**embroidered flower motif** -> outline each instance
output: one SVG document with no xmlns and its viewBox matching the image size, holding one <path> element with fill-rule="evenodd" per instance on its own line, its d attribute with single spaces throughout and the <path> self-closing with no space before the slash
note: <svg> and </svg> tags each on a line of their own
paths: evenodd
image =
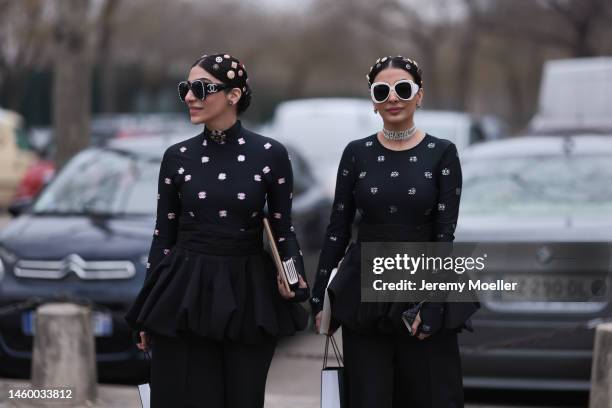
<svg viewBox="0 0 612 408">
<path fill-rule="evenodd" d="M 159 230 L 157 229 L 154 230 L 154 235 L 158 236 L 159 234 Z"/>
<path fill-rule="evenodd" d="M 398 211 L 397 207 L 392 205 L 393 206 L 389 206 L 389 212 L 392 213 L 396 213 Z"/>
<path fill-rule="evenodd" d="M 278 184 L 284 184 L 286 180 L 284 179 L 286 178 L 279 178 L 278 180 Z"/>
<path fill-rule="evenodd" d="M 183 153 L 188 149 L 184 146 L 181 146 L 179 150 Z"/>
<path fill-rule="evenodd" d="M 165 178 L 165 184 L 171 184 L 171 179 L 169 178 Z"/>
<path fill-rule="evenodd" d="M 362 171 L 364 172 L 360 172 L 359 177 L 361 179 L 365 178 L 365 177 L 367 173 L 368 172 Z"/>
<path fill-rule="evenodd" d="M 343 203 L 339 203 L 336 208 L 337 208 L 338 211 L 343 211 L 344 209 L 344 205 Z"/>
<path fill-rule="evenodd" d="M 206 192 L 204 191 L 200 191 L 198 194 L 198 198 L 201 199 L 205 199 L 206 197 Z"/>
<path fill-rule="evenodd" d="M 176 216 L 175 213 L 168 213 L 167 217 L 168 217 L 169 220 L 171 220 L 175 219 Z"/>
<path fill-rule="evenodd" d="M 226 178 L 226 173 L 219 173 L 218 176 L 218 180 L 225 180 Z"/>
<path fill-rule="evenodd" d="M 271 148 L 272 145 L 268 142 L 264 144 L 264 148 L 267 150 Z"/>
<path fill-rule="evenodd" d="M 431 142 L 429 143 L 428 143 L 427 147 L 429 148 L 433 148 L 435 147 L 435 143 Z"/>
<path fill-rule="evenodd" d="M 347 176 L 349 174 L 349 170 L 347 169 L 343 169 L 342 171 L 342 175 L 345 176 Z"/>
<path fill-rule="evenodd" d="M 374 144 L 373 143 L 372 141 L 367 141 L 365 144 L 365 146 L 370 147 Z"/>
<path fill-rule="evenodd" d="M 333 235 L 329 237 L 331 241 L 332 241 L 336 242 L 338 238 L 335 236 Z"/>
<path fill-rule="evenodd" d="M 219 213 L 219 217 L 227 217 L 227 210 L 220 210 Z"/>
<path fill-rule="evenodd" d="M 418 161 L 417 156 L 412 156 L 409 158 L 409 162 L 416 162 Z"/>
<path fill-rule="evenodd" d="M 178 173 L 182 175 L 184 172 L 184 168 L 182 167 L 178 169 Z"/>
<path fill-rule="evenodd" d="M 159 194 L 157 194 L 157 199 L 158 201 L 161 197 L 161 195 Z"/>
<path fill-rule="evenodd" d="M 408 192 L 409 195 L 415 195 L 416 193 L 416 189 L 417 188 L 413 187 L 409 189 Z"/>
<path fill-rule="evenodd" d="M 431 179 L 432 177 L 432 173 L 428 171 L 424 172 L 425 179 L 426 178 Z"/>
<path fill-rule="evenodd" d="M 224 60 L 223 59 L 221 56 L 219 56 L 215 58 L 215 62 L 220 63 Z"/>
<path fill-rule="evenodd" d="M 278 240 L 278 242 L 282 242 L 286 240 L 285 239 L 284 237 L 279 237 Z"/>
<path fill-rule="evenodd" d="M 240 200 L 244 200 L 246 196 L 246 194 L 241 192 L 242 193 L 238 193 L 237 196 L 237 198 Z"/>
<path fill-rule="evenodd" d="M 259 181 L 263 180 L 262 179 L 261 175 L 257 174 L 254 175 L 254 180 L 259 182 Z"/>
<path fill-rule="evenodd" d="M 382 162 L 385 161 L 385 156 L 383 155 L 379 155 L 381 156 L 378 156 L 377 160 L 378 162 Z"/>
<path fill-rule="evenodd" d="M 276 219 L 280 219 L 282 218 L 282 214 L 277 212 L 275 213 L 273 213 L 273 217 Z"/>
<path fill-rule="evenodd" d="M 203 163 L 208 163 L 210 159 L 208 156 L 202 156 L 201 161 Z"/>
<path fill-rule="evenodd" d="M 238 154 L 237 159 L 240 162 L 244 162 L 245 160 L 245 156 L 243 155 L 239 155 Z"/>
<path fill-rule="evenodd" d="M 271 169 L 270 168 L 269 166 L 265 166 L 262 170 L 264 174 L 265 174 L 269 173 Z"/>
<path fill-rule="evenodd" d="M 450 169 L 446 168 L 442 169 L 442 175 L 446 175 L 445 176 L 450 174 Z"/>
<path fill-rule="evenodd" d="M 392 173 L 391 171 L 390 177 L 394 178 L 399 176 L 399 172 L 397 171 L 393 171 Z"/>
<path fill-rule="evenodd" d="M 170 253 L 170 249 L 167 249 L 167 248 L 163 250 L 164 255 L 166 255 Z"/>
<path fill-rule="evenodd" d="M 195 217 L 195 214 L 191 211 L 190 210 L 189 214 L 191 217 Z"/>
<path fill-rule="evenodd" d="M 146 268 L 146 269 L 150 269 L 151 264 L 148 262 L 147 261 Z"/>
<path fill-rule="evenodd" d="M 203 140 L 202 146 L 203 144 L 203 146 L 207 146 L 207 140 Z"/>
<path fill-rule="evenodd" d="M 445 209 L 445 204 L 443 203 L 439 203 L 438 206 L 438 211 L 444 211 Z"/>
<path fill-rule="evenodd" d="M 239 138 L 238 141 L 239 144 L 241 145 L 246 143 L 244 138 Z"/>
<path fill-rule="evenodd" d="M 258 214 L 258 212 L 256 211 L 252 213 L 251 216 L 253 218 L 257 216 Z"/>
<path fill-rule="evenodd" d="M 191 179 L 191 175 L 185 175 L 185 181 L 190 181 Z"/>
<path fill-rule="evenodd" d="M 376 187 L 371 187 L 370 191 L 371 191 L 372 194 L 376 194 L 378 192 L 378 188 Z"/>
</svg>

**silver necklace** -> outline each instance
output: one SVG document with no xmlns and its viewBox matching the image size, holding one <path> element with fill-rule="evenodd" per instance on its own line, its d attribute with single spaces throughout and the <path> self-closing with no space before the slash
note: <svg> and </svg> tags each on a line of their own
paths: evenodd
<svg viewBox="0 0 612 408">
<path fill-rule="evenodd" d="M 409 138 L 415 134 L 417 130 L 416 125 L 413 125 L 411 128 L 399 131 L 393 131 L 383 128 L 383 136 L 388 140 L 405 140 Z"/>
</svg>

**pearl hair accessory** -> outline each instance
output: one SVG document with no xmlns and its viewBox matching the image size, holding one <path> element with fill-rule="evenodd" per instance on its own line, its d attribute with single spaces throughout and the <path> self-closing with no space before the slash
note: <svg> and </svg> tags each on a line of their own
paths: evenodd
<svg viewBox="0 0 612 408">
<path fill-rule="evenodd" d="M 416 125 L 413 125 L 411 128 L 399 131 L 393 131 L 383 128 L 383 136 L 388 140 L 395 140 L 393 141 L 402 140 L 407 140 L 415 134 L 417 130 Z"/>
</svg>

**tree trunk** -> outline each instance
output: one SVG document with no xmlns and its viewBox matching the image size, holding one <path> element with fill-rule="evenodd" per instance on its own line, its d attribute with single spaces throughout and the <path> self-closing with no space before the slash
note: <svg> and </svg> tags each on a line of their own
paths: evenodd
<svg viewBox="0 0 612 408">
<path fill-rule="evenodd" d="M 56 162 L 57 167 L 61 168 L 69 159 L 81 150 L 89 145 L 89 139 L 91 100 L 91 61 L 89 53 L 89 41 L 86 21 L 89 2 L 80 0 L 64 0 L 56 3 L 58 8 L 58 18 L 55 35 L 56 39 L 56 49 L 53 76 L 53 91 L 52 95 L 54 132 L 57 145 Z"/>
</svg>

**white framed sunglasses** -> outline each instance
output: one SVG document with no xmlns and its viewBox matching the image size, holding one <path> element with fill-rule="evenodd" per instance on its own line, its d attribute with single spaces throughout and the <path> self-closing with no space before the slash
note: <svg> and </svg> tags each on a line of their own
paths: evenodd
<svg viewBox="0 0 612 408">
<path fill-rule="evenodd" d="M 393 90 L 399 99 L 404 101 L 408 101 L 412 100 L 420 88 L 413 80 L 400 80 L 393 84 L 392 86 L 384 82 L 376 82 L 371 85 L 370 90 L 371 99 L 376 103 L 382 103 L 388 100 L 391 92 Z"/>
</svg>

